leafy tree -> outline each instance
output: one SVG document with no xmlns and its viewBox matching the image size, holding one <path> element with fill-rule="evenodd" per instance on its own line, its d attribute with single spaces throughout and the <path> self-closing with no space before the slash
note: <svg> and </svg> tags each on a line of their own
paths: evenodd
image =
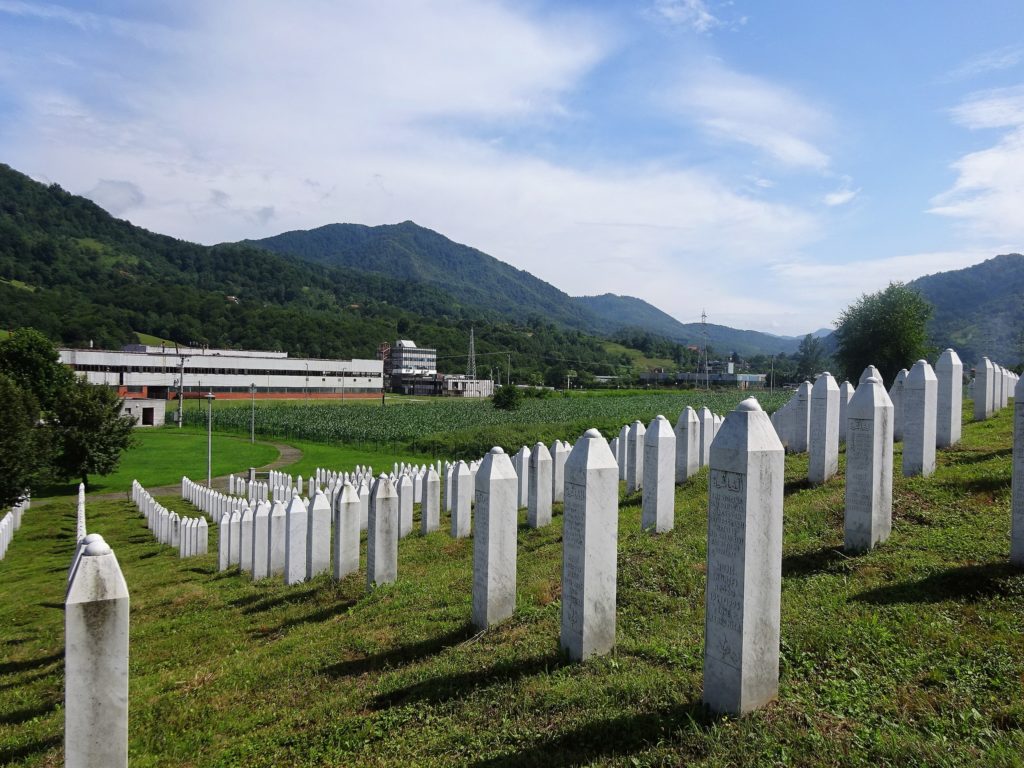
<svg viewBox="0 0 1024 768">
<path fill-rule="evenodd" d="M 60 392 L 55 406 L 52 427 L 54 435 L 54 471 L 61 477 L 68 479 L 79 479 L 89 488 L 89 474 L 106 475 L 115 470 L 120 460 L 122 452 L 133 445 L 134 417 L 120 414 L 121 400 L 114 390 L 104 386 L 91 384 L 76 377 L 71 384 Z"/>
<path fill-rule="evenodd" d="M 0 371 L 10 377 L 17 386 L 33 395 L 39 406 L 45 411 L 51 411 L 59 394 L 69 385 L 74 374 L 59 361 L 59 355 L 55 347 L 47 337 L 33 328 L 21 328 L 16 330 L 7 338 L 0 341 Z"/>
<path fill-rule="evenodd" d="M 31 393 L 21 388 L 8 376 L 0 374 L 0 508 L 6 508 L 15 504 L 23 498 L 25 491 L 31 491 L 45 475 L 50 460 L 48 433 L 38 422 L 38 405 Z"/>
<path fill-rule="evenodd" d="M 827 369 L 828 363 L 828 357 L 824 344 L 821 339 L 808 334 L 801 340 L 797 355 L 796 375 L 799 380 L 812 380 L 815 375 Z"/>
<path fill-rule="evenodd" d="M 493 404 L 495 408 L 503 410 L 516 410 L 521 404 L 523 397 L 522 393 L 517 387 L 510 385 L 505 385 L 498 388 L 493 397 Z"/>
<path fill-rule="evenodd" d="M 928 357 L 934 350 L 928 345 L 926 328 L 933 311 L 933 306 L 916 291 L 899 282 L 893 282 L 884 290 L 863 296 L 843 311 L 838 320 L 835 335 L 838 345 L 835 354 L 842 373 L 851 381 L 856 381 L 865 367 L 874 364 L 887 382 L 891 382 L 900 369 L 910 367 L 916 360 Z"/>
</svg>

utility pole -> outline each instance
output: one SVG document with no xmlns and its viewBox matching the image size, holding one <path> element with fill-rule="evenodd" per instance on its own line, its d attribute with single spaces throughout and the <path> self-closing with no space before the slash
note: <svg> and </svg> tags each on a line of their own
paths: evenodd
<svg viewBox="0 0 1024 768">
<path fill-rule="evenodd" d="M 183 428 L 183 404 L 184 382 L 184 369 L 185 357 L 183 354 L 180 358 L 179 366 L 177 415 L 177 419 L 179 428 Z"/>
<path fill-rule="evenodd" d="M 474 329 L 471 328 L 469 343 L 467 371 L 467 377 L 471 379 L 476 379 L 477 375 L 475 348 Z"/>
<path fill-rule="evenodd" d="M 215 395 L 211 390 L 206 396 L 208 403 L 208 468 L 207 487 L 212 489 L 212 405 Z"/>
</svg>

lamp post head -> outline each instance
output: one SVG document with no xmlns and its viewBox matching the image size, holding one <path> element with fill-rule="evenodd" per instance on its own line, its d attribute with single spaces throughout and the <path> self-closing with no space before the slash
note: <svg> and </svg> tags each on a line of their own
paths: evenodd
<svg viewBox="0 0 1024 768">
<path fill-rule="evenodd" d="M 216 398 L 215 394 L 211 391 L 205 395 L 205 398 L 209 401 L 216 399 Z"/>
</svg>

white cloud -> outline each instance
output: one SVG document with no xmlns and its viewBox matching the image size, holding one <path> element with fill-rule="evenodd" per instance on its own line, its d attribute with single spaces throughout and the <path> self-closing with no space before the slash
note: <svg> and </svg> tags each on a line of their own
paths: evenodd
<svg viewBox="0 0 1024 768">
<path fill-rule="evenodd" d="M 963 155 L 951 165 L 957 173 L 957 178 L 952 188 L 932 198 L 930 212 L 960 221 L 974 236 L 1003 240 L 1024 239 L 1024 220 L 1019 213 L 1024 207 L 1024 85 L 980 92 L 971 96 L 952 111 L 953 120 L 971 129 L 1008 129 L 992 147 Z"/>
<path fill-rule="evenodd" d="M 795 333 L 822 323 L 793 311 L 793 289 L 766 294 L 760 279 L 770 261 L 789 258 L 822 235 L 814 214 L 773 200 L 760 189 L 746 193 L 711 170 L 694 170 L 668 161 L 582 162 L 519 140 L 523 131 L 545 136 L 544 126 L 587 119 L 572 108 L 573 97 L 618 43 L 599 20 L 574 16 L 529 16 L 491 2 L 403 3 L 399 14 L 389 2 L 342 6 L 324 1 L 291 6 L 254 2 L 196 4 L 188 15 L 194 26 L 174 31 L 183 44 L 134 66 L 90 28 L 81 44 L 90 51 L 90 85 L 103 89 L 99 97 L 67 84 L 64 67 L 34 73 L 39 83 L 22 92 L 16 76 L 0 86 L 20 96 L 18 110 L 0 133 L 0 153 L 18 168 L 93 197 L 150 230 L 207 243 L 262 236 L 339 221 L 379 224 L 410 219 L 534 273 L 572 294 L 614 292 L 641 296 L 682 319 L 695 319 L 706 306 L 716 322 L 763 328 L 774 322 Z M 829 161 L 807 138 L 827 124 L 827 117 L 784 89 L 719 68 L 689 93 L 708 121 L 755 121 L 744 140 L 788 164 L 819 168 Z M 66 49 L 70 61 L 82 60 L 81 52 Z"/>
<path fill-rule="evenodd" d="M 823 201 L 826 206 L 835 207 L 844 205 L 852 201 L 859 193 L 861 189 L 850 189 L 848 179 L 840 188 L 824 195 Z"/>
<path fill-rule="evenodd" d="M 653 10 L 656 15 L 673 24 L 689 27 L 701 33 L 705 33 L 716 27 L 721 25 L 721 21 L 711 13 L 703 0 L 655 0 Z"/>
<path fill-rule="evenodd" d="M 823 172 L 829 167 L 830 158 L 817 144 L 817 136 L 828 131 L 831 122 L 827 114 L 788 89 L 754 76 L 743 74 L 712 62 L 688 71 L 683 81 L 666 95 L 669 105 L 694 121 L 713 137 L 755 147 L 784 166 Z"/>
<path fill-rule="evenodd" d="M 1024 59 L 1024 48 L 1017 46 L 1007 46 L 1001 48 L 985 52 L 969 59 L 948 74 L 945 79 L 949 81 L 963 80 L 990 72 L 1006 70 L 1014 67 Z"/>
<path fill-rule="evenodd" d="M 83 194 L 115 216 L 120 216 L 127 211 L 142 205 L 145 201 L 145 196 L 136 184 L 123 180 L 113 180 L 101 179 L 96 186 Z"/>
</svg>

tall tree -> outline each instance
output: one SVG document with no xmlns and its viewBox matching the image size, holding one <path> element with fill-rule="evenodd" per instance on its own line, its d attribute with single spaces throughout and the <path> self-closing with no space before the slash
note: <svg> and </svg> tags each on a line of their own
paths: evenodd
<svg viewBox="0 0 1024 768">
<path fill-rule="evenodd" d="M 71 370 L 60 362 L 57 349 L 47 337 L 33 328 L 18 328 L 9 337 L 0 341 L 0 371 L 8 376 L 22 389 L 31 393 L 43 411 L 51 411 L 59 395 L 70 383 L 73 377 Z"/>
<path fill-rule="evenodd" d="M 824 344 L 821 339 L 808 333 L 801 341 L 797 354 L 797 378 L 801 380 L 813 379 L 815 375 L 827 369 L 828 357 Z"/>
<path fill-rule="evenodd" d="M 928 357 L 933 351 L 928 342 L 926 326 L 933 313 L 933 306 L 916 291 L 899 282 L 893 282 L 884 290 L 863 296 L 843 311 L 838 320 L 835 334 L 838 346 L 835 355 L 843 374 L 851 381 L 856 381 L 865 367 L 872 364 L 877 367 L 887 383 L 891 383 L 900 369 L 910 367 L 916 360 Z"/>
<path fill-rule="evenodd" d="M 54 435 L 54 470 L 60 477 L 78 479 L 89 488 L 89 474 L 105 475 L 115 470 L 123 452 L 133 444 L 134 417 L 120 414 L 121 400 L 115 391 L 105 386 L 94 385 L 77 378 L 59 393 L 54 410 L 52 424 Z"/>
<path fill-rule="evenodd" d="M 38 422 L 39 409 L 34 397 L 28 392 L 20 387 L 8 376 L 0 374 L 0 509 L 5 509 L 15 504 L 23 498 L 26 491 L 32 491 L 39 481 L 44 479 L 50 461 L 48 433 Z"/>
</svg>

